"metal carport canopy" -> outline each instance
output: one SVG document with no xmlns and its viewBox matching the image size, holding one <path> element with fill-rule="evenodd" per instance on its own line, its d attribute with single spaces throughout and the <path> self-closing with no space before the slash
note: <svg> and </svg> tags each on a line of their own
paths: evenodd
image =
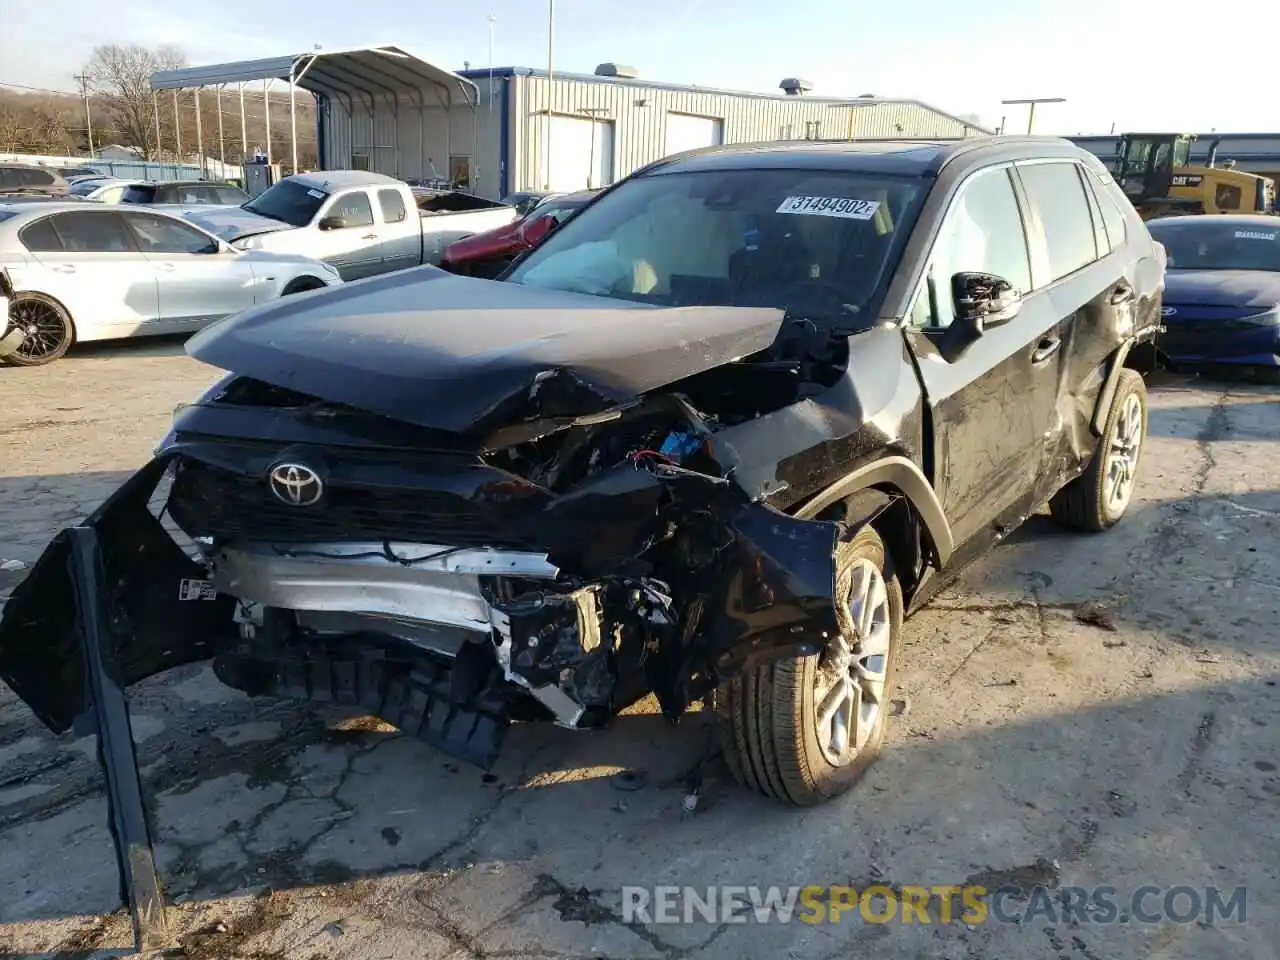
<svg viewBox="0 0 1280 960">
<path fill-rule="evenodd" d="M 291 85 L 291 113 L 293 113 L 292 88 L 297 87 L 345 104 L 347 115 L 352 113 L 355 98 L 366 101 L 372 114 L 375 99 L 390 97 L 394 108 L 403 93 L 421 110 L 425 108 L 428 91 L 433 92 L 438 103 L 448 111 L 455 103 L 455 91 L 461 95 L 461 99 L 473 112 L 478 104 L 478 88 L 472 81 L 421 59 L 394 45 L 381 44 L 341 50 L 315 50 L 299 54 L 161 71 L 151 74 L 150 85 L 153 90 L 179 90 L 264 80 L 283 80 Z M 296 119 L 293 145 L 295 170 L 297 164 Z"/>
<path fill-rule="evenodd" d="M 318 94 L 330 97 L 348 97 L 353 94 L 375 96 L 442 90 L 447 92 L 451 104 L 455 89 L 470 106 L 477 102 L 478 90 L 474 83 L 454 73 L 420 59 L 398 47 L 389 44 L 342 50 L 321 50 L 277 57 L 160 71 L 150 77 L 152 90 L 186 89 L 260 80 L 280 79 Z"/>
</svg>

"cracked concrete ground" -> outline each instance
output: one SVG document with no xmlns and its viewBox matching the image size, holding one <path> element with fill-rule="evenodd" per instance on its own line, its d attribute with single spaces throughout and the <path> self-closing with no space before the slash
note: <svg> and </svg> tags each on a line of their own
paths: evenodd
<svg viewBox="0 0 1280 960">
<path fill-rule="evenodd" d="M 789 810 L 737 789 L 713 766 L 693 813 L 685 811 L 686 779 L 706 740 L 700 715 L 669 728 L 645 704 L 604 733 L 518 727 L 489 777 L 360 716 L 285 702 L 249 699 L 218 685 L 204 666 L 181 668 L 137 686 L 130 697 L 173 933 L 192 957 L 411 958 L 690 958 L 883 956 L 893 958 L 1226 958 L 1275 956 L 1280 938 L 1280 776 L 1277 772 L 1280 584 L 1280 405 L 1273 390 L 1167 378 L 1152 391 L 1151 430 L 1137 500 L 1123 525 L 1103 537 L 1068 534 L 1037 517 L 908 625 L 899 706 L 886 753 L 853 794 L 819 809 Z M 58 527 L 81 517 L 147 457 L 177 402 L 189 399 L 216 375 L 163 343 L 83 350 L 44 370 L 0 370 L 0 559 L 30 563 Z M 128 919 L 117 907 L 112 849 L 92 740 L 50 736 L 6 688 L 0 691 L 0 955 L 92 956 L 130 944 Z M 847 915 L 840 925 L 624 923 L 622 885 L 949 884 L 1023 879 L 1131 892 L 1145 884 L 1248 887 L 1245 923 L 1082 923 L 870 924 Z M 625 767 L 648 773 L 637 791 L 616 790 L 610 775 Z M 0 596 L 23 574 L 0 569 Z"/>
</svg>

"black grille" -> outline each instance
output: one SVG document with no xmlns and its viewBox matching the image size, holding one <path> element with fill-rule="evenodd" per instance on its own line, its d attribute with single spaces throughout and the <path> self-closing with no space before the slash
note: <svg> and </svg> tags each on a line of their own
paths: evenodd
<svg viewBox="0 0 1280 960">
<path fill-rule="evenodd" d="M 520 547 L 524 545 L 487 513 L 462 498 L 432 491 L 327 485 L 323 501 L 312 506 L 297 507 L 281 503 L 269 490 L 265 477 L 238 474 L 189 460 L 181 462 L 169 499 L 169 511 L 176 522 L 189 536 L 209 536 L 225 540 L 246 540 L 297 543 L 384 540 L 432 543 L 454 546 Z"/>
</svg>

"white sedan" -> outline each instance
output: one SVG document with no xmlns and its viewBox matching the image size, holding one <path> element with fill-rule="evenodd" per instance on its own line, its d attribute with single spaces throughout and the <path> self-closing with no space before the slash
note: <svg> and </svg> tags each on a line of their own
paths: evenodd
<svg viewBox="0 0 1280 960">
<path fill-rule="evenodd" d="M 0 203 L 0 273 L 7 273 L 10 285 L 7 327 L 0 328 L 0 362 L 23 366 L 41 365 L 61 357 L 72 343 L 144 335 L 190 332 L 216 320 L 278 297 L 342 283 L 336 269 L 321 261 L 297 255 L 237 250 L 185 220 L 158 210 L 66 202 Z"/>
</svg>

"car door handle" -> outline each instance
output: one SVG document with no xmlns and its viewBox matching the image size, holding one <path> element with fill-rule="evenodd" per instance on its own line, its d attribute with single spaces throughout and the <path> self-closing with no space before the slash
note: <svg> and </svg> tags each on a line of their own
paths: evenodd
<svg viewBox="0 0 1280 960">
<path fill-rule="evenodd" d="M 363 235 L 360 239 L 369 240 L 378 239 L 378 234 L 374 233 L 372 234 Z"/>
<path fill-rule="evenodd" d="M 1032 364 L 1038 364 L 1050 359 L 1060 349 L 1062 342 L 1060 337 L 1045 336 L 1039 341 L 1032 353 Z"/>
<path fill-rule="evenodd" d="M 1124 286 L 1113 290 L 1108 299 L 1108 303 L 1113 306 L 1128 303 L 1134 300 L 1134 291 L 1129 286 Z"/>
<path fill-rule="evenodd" d="M 172 263 L 156 263 L 156 269 L 166 272 L 170 272 L 174 271 L 175 267 Z"/>
<path fill-rule="evenodd" d="M 76 273 L 76 269 L 74 265 L 66 264 L 59 264 L 52 267 L 52 271 L 64 274 L 72 274 Z"/>
</svg>

